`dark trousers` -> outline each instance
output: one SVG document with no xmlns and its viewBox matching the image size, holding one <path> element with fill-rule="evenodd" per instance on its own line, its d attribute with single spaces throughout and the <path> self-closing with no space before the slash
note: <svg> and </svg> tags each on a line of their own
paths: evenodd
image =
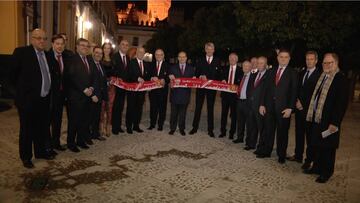
<svg viewBox="0 0 360 203">
<path fill-rule="evenodd" d="M 69 100 L 68 105 L 69 113 L 68 130 L 67 145 L 70 146 L 75 146 L 75 138 L 77 144 L 81 145 L 85 143 L 85 141 L 90 139 L 90 135 L 89 128 L 90 124 L 91 108 L 91 103 L 90 99 L 87 100 L 82 102 Z"/>
<path fill-rule="evenodd" d="M 253 142 L 249 143 L 249 147 L 253 147 L 252 148 L 256 147 L 257 142 L 259 137 L 259 140 L 262 139 L 261 134 L 263 133 L 264 125 L 264 118 L 259 112 L 259 106 L 252 106 L 250 114 L 250 120 L 252 128 L 250 129 L 251 131 L 251 135 L 250 136 L 252 137 L 251 141 Z"/>
<path fill-rule="evenodd" d="M 226 134 L 227 119 L 228 117 L 229 109 L 230 111 L 231 125 L 229 133 L 231 135 L 235 134 L 236 130 L 237 118 L 237 110 L 236 112 L 237 106 L 237 100 L 235 95 L 232 97 L 226 97 L 222 98 L 222 102 L 221 119 L 221 129 L 220 129 L 222 134 Z"/>
<path fill-rule="evenodd" d="M 29 107 L 26 108 L 18 107 L 18 111 L 20 122 L 19 145 L 19 151 L 21 160 L 31 160 L 33 155 L 32 149 L 34 145 L 34 153 L 36 158 L 46 153 L 46 148 L 45 146 L 46 142 L 50 140 L 50 101 L 49 97 L 41 98 Z"/>
<path fill-rule="evenodd" d="M 315 153 L 314 151 L 315 156 L 314 161 L 313 168 L 319 170 L 321 176 L 328 177 L 328 178 L 332 176 L 334 172 L 334 168 L 336 156 L 336 148 L 330 147 L 332 148 L 322 147 L 320 146 L 319 148 L 318 145 L 315 149 Z"/>
<path fill-rule="evenodd" d="M 61 130 L 62 122 L 63 111 L 63 107 L 66 106 L 65 93 L 64 91 L 59 91 L 55 93 L 54 92 L 52 99 L 52 106 L 51 125 L 51 145 L 52 147 L 60 145 Z"/>
<path fill-rule="evenodd" d="M 249 119 L 250 111 L 250 107 L 247 100 L 242 100 L 238 99 L 237 102 L 237 138 L 241 140 L 245 139 L 244 138 L 245 130 L 246 127 L 246 131 L 247 135 L 246 138 L 246 142 L 247 144 L 249 140 L 250 130 L 248 129 L 251 129 L 249 125 L 250 124 Z"/>
<path fill-rule="evenodd" d="M 118 133 L 120 131 L 122 123 L 122 115 L 124 107 L 125 102 L 125 98 L 127 93 L 125 90 L 118 88 L 116 88 L 115 98 L 114 99 L 112 113 L 112 130 L 114 133 Z"/>
<path fill-rule="evenodd" d="M 126 125 L 127 129 L 135 129 L 139 128 L 139 126 L 141 119 L 143 108 L 144 101 L 145 97 L 145 93 L 143 92 L 137 92 L 129 91 L 127 94 L 127 102 L 126 121 Z"/>
<path fill-rule="evenodd" d="M 290 125 L 290 118 L 283 118 L 282 115 L 281 111 L 276 111 L 274 107 L 275 106 L 266 109 L 267 111 L 265 115 L 265 122 L 264 131 L 262 136 L 264 136 L 261 143 L 259 141 L 258 151 L 266 155 L 271 155 L 273 148 L 275 137 L 275 132 L 276 130 L 277 150 L 277 154 L 279 158 L 286 158 L 286 153 L 288 142 L 288 132 Z"/>
<path fill-rule="evenodd" d="M 177 125 L 178 123 L 179 129 L 180 130 L 185 130 L 186 115 L 186 111 L 188 106 L 188 104 L 177 104 L 171 103 L 170 123 L 170 130 L 176 130 Z"/>
<path fill-rule="evenodd" d="M 91 105 L 91 115 L 90 128 L 90 132 L 91 138 L 95 138 L 100 137 L 99 128 L 101 112 L 102 101 L 98 101 L 97 103 L 92 102 Z"/>
<path fill-rule="evenodd" d="M 305 137 L 306 139 L 306 157 L 305 162 L 311 163 L 313 160 L 313 153 L 314 155 L 313 148 L 311 142 L 310 131 L 311 127 L 307 124 L 306 119 L 307 109 L 300 110 L 302 111 L 296 110 L 295 113 L 295 138 L 296 142 L 295 151 L 295 158 L 300 159 L 298 160 L 303 160 L 304 147 L 305 143 Z"/>
<path fill-rule="evenodd" d="M 157 89 L 153 90 L 149 92 L 150 108 L 150 126 L 155 126 L 157 122 L 159 127 L 162 127 L 164 123 L 166 115 L 167 103 L 168 93 L 168 89 L 166 86 L 165 88 Z"/>
<path fill-rule="evenodd" d="M 216 95 L 216 91 L 214 90 L 201 89 L 197 89 L 196 92 L 196 103 L 194 117 L 192 127 L 197 130 L 199 126 L 200 119 L 202 108 L 204 102 L 205 96 L 207 100 L 207 113 L 208 131 L 211 132 L 212 132 L 214 128 L 214 106 Z"/>
</svg>

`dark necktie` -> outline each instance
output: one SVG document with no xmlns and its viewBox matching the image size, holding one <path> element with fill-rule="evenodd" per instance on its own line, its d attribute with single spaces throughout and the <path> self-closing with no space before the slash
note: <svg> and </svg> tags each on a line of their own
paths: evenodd
<svg viewBox="0 0 360 203">
<path fill-rule="evenodd" d="M 309 71 L 310 73 L 309 69 L 308 72 L 307 70 L 303 80 L 303 86 L 305 84 L 309 77 Z"/>
<path fill-rule="evenodd" d="M 123 62 L 125 70 L 127 66 L 126 60 L 126 56 L 124 54 L 123 58 Z"/>
<path fill-rule="evenodd" d="M 88 64 L 85 56 L 81 56 L 83 62 L 86 68 L 87 73 L 89 73 L 90 72 Z"/>
<path fill-rule="evenodd" d="M 104 75 L 104 74 L 100 65 L 99 62 L 96 62 L 96 67 L 97 65 L 98 71 L 102 72 L 101 73 L 103 77 Z"/>
<path fill-rule="evenodd" d="M 62 55 L 61 54 L 57 54 L 56 58 L 57 56 L 57 60 L 59 64 L 61 75 L 63 72 L 63 68 Z"/>
</svg>

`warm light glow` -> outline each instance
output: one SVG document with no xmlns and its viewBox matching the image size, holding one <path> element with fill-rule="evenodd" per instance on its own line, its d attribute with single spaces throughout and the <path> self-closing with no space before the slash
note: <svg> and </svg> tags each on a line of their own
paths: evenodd
<svg viewBox="0 0 360 203">
<path fill-rule="evenodd" d="M 112 44 L 112 48 L 115 49 L 115 44 Z"/>
<path fill-rule="evenodd" d="M 87 21 L 85 21 L 84 24 L 84 28 L 88 30 L 92 28 L 93 24 L 91 22 Z"/>
<path fill-rule="evenodd" d="M 111 41 L 109 39 L 105 39 L 105 43 L 109 43 Z"/>
</svg>

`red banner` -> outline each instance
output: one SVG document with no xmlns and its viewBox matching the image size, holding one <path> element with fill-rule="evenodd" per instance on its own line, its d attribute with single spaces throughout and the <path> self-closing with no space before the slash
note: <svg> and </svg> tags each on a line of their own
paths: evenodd
<svg viewBox="0 0 360 203">
<path fill-rule="evenodd" d="M 202 88 L 214 90 L 227 92 L 232 93 L 236 93 L 237 91 L 238 86 L 236 85 L 226 83 L 221 81 L 211 80 L 204 80 L 197 78 L 177 78 L 171 81 L 171 87 L 174 88 Z M 142 83 L 129 83 L 125 82 L 118 78 L 112 78 L 110 84 L 112 84 L 119 88 L 124 89 L 128 91 L 147 91 L 160 88 L 164 87 L 160 84 L 160 80 L 156 81 L 146 81 Z"/>
<path fill-rule="evenodd" d="M 128 91 L 147 91 L 155 89 L 161 88 L 163 87 L 160 82 L 160 80 L 156 81 L 146 81 L 142 83 L 129 83 L 125 82 L 118 78 L 112 78 L 110 82 L 110 84 L 111 84 L 119 88 L 124 89 Z"/>
<path fill-rule="evenodd" d="M 211 80 L 204 80 L 196 78 L 177 78 L 172 81 L 172 83 L 171 87 L 174 88 L 202 88 L 214 90 L 227 92 L 232 93 L 236 93 L 237 91 L 237 85 L 229 84 L 221 81 Z"/>
</svg>

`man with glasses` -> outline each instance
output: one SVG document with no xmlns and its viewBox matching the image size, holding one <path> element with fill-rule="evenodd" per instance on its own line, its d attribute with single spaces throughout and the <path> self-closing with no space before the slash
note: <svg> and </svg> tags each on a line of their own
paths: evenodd
<svg viewBox="0 0 360 203">
<path fill-rule="evenodd" d="M 340 70 L 338 66 L 339 59 L 336 53 L 328 53 L 324 55 L 323 64 L 323 72 L 320 76 L 317 82 L 311 98 L 306 117 L 307 123 L 311 129 L 310 133 L 311 143 L 314 150 L 315 158 L 312 167 L 304 172 L 308 174 L 318 174 L 319 176 L 316 180 L 316 182 L 321 183 L 327 182 L 334 172 L 334 168 L 336 155 L 336 150 L 339 146 L 340 132 L 341 125 L 348 103 L 348 86 L 346 77 Z"/>
<path fill-rule="evenodd" d="M 73 152 L 77 152 L 81 151 L 76 147 L 78 146 L 83 149 L 87 149 L 89 148 L 87 144 L 92 145 L 93 143 L 90 138 L 89 126 L 90 124 L 90 109 L 91 103 L 95 98 L 93 85 L 94 81 L 94 71 L 90 65 L 87 56 L 89 52 L 89 43 L 87 39 L 79 38 L 76 43 L 76 48 L 77 54 L 73 55 L 69 62 L 68 69 L 65 74 L 67 84 L 69 116 L 68 127 L 67 147 Z"/>
<path fill-rule="evenodd" d="M 34 29 L 31 34 L 31 45 L 29 46 L 16 48 L 13 53 L 14 66 L 13 67 L 13 81 L 15 82 L 16 88 L 15 104 L 18 110 L 20 121 L 19 150 L 21 159 L 24 167 L 29 168 L 33 168 L 34 166 L 31 160 L 33 155 L 32 150 L 33 144 L 35 158 L 47 159 L 48 160 L 54 159 L 54 155 L 50 154 L 46 149 L 45 142 L 50 139 L 50 107 L 51 77 L 52 72 L 51 68 L 48 64 L 48 59 L 45 54 L 44 50 L 46 45 L 47 40 L 45 31 L 41 29 Z"/>
</svg>

